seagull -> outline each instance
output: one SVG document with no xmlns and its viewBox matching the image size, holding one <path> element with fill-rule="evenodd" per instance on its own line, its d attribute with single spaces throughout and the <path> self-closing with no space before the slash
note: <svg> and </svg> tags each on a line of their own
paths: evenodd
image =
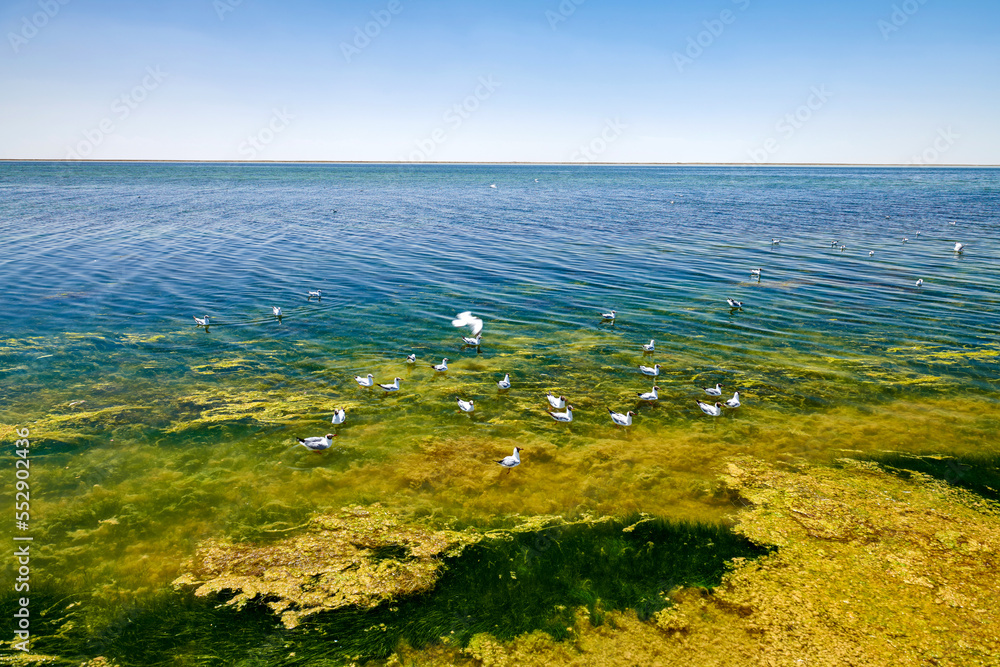
<svg viewBox="0 0 1000 667">
<path fill-rule="evenodd" d="M 312 451 L 317 452 L 327 449 L 332 445 L 332 438 L 336 437 L 336 434 L 328 434 L 323 437 L 310 437 L 305 439 L 297 438 L 298 443 Z"/>
<path fill-rule="evenodd" d="M 954 252 L 958 253 L 962 253 L 965 247 L 965 244 L 958 242 L 957 241 L 954 247 Z"/>
<path fill-rule="evenodd" d="M 922 279 L 918 279 L 915 284 L 915 286 L 919 288 L 920 287 L 922 286 L 924 281 Z"/>
<path fill-rule="evenodd" d="M 739 398 L 739 392 L 735 392 L 732 398 L 726 401 L 725 405 L 730 408 L 737 408 L 741 406 Z"/>
<path fill-rule="evenodd" d="M 873 252 L 875 251 L 869 251 L 869 257 L 873 257 L 875 253 Z"/>
<path fill-rule="evenodd" d="M 458 327 L 469 326 L 472 336 L 478 337 L 483 328 L 483 321 L 479 318 L 473 316 L 470 311 L 464 311 L 466 312 L 459 313 L 452 322 L 453 326 Z"/>
<path fill-rule="evenodd" d="M 566 404 L 566 399 L 562 396 L 557 397 L 549 393 L 547 396 L 548 401 L 552 407 L 556 409 L 560 409 L 565 408 Z"/>
<path fill-rule="evenodd" d="M 608 408 L 613 423 L 617 426 L 627 427 L 632 425 L 632 418 L 635 413 L 630 411 L 624 414 L 615 412 Z"/>
<path fill-rule="evenodd" d="M 272 307 L 273 315 L 276 317 L 281 318 L 282 316 L 282 311 L 281 307 L 273 306 Z"/>
<path fill-rule="evenodd" d="M 355 376 L 354 378 L 358 384 L 362 387 L 372 387 L 374 383 L 373 375 L 368 373 L 367 378 L 359 376 Z"/>
<path fill-rule="evenodd" d="M 406 362 L 410 364 L 411 364 L 415 363 L 416 359 L 416 354 L 415 353 L 408 355 L 406 358 Z"/>
<path fill-rule="evenodd" d="M 314 290 L 308 292 L 308 299 L 311 300 L 311 298 L 316 297 L 317 299 L 321 299 L 322 294 L 322 290 Z"/>
<path fill-rule="evenodd" d="M 462 337 L 463 343 L 468 346 L 479 347 L 481 340 L 481 335 L 478 335 L 474 337 Z"/>
<path fill-rule="evenodd" d="M 908 238 L 904 237 L 902 240 L 903 244 L 904 243 L 908 242 Z"/>
<path fill-rule="evenodd" d="M 464 412 L 472 412 L 474 409 L 474 400 L 465 401 L 460 398 L 457 398 L 458 407 Z"/>
<path fill-rule="evenodd" d="M 735 309 L 740 308 L 741 310 L 742 306 L 742 302 L 740 301 L 735 300 L 731 298 L 727 298 L 727 301 L 730 307 Z"/>
<path fill-rule="evenodd" d="M 838 243 L 838 241 L 837 240 L 833 240 L 831 243 L 831 247 L 836 247 Z"/>
<path fill-rule="evenodd" d="M 392 384 L 379 384 L 378 386 L 387 392 L 399 391 L 400 387 L 399 384 L 402 378 L 396 377 Z"/>
<path fill-rule="evenodd" d="M 720 416 L 722 411 L 721 408 L 721 403 L 716 402 L 714 406 L 710 404 L 703 402 L 699 400 L 697 402 L 702 411 L 707 415 L 715 417 Z"/>
<path fill-rule="evenodd" d="M 332 420 L 333 425 L 338 425 L 344 423 L 346 420 L 346 410 L 342 408 L 338 409 L 335 409 Z"/>
<path fill-rule="evenodd" d="M 954 226 L 956 225 L 956 222 L 954 221 L 952 221 L 948 223 L 951 225 Z"/>
<path fill-rule="evenodd" d="M 642 365 L 639 366 L 639 369 L 643 374 L 651 376 L 659 376 L 660 365 L 656 364 L 652 368 Z"/>
<path fill-rule="evenodd" d="M 448 358 L 443 358 L 442 363 L 437 365 L 432 365 L 435 371 L 444 372 L 448 370 L 447 361 L 448 363 Z"/>
<path fill-rule="evenodd" d="M 840 250 L 842 252 L 844 252 L 846 250 L 847 246 L 845 245 L 841 245 Z"/>
<path fill-rule="evenodd" d="M 920 236 L 921 232 L 919 231 L 917 231 L 916 234 L 916 236 Z"/>
<path fill-rule="evenodd" d="M 616 311 L 612 310 L 607 313 L 602 313 L 601 315 L 603 319 L 608 320 L 614 320 L 616 316 Z"/>
<path fill-rule="evenodd" d="M 505 390 L 510 389 L 511 385 L 510 378 L 509 374 L 505 374 L 504 378 L 497 383 L 500 390 Z"/>
<path fill-rule="evenodd" d="M 758 276 L 758 278 L 761 274 L 761 268 L 757 268 L 755 269 L 751 269 L 750 273 L 752 277 L 753 276 Z"/>
<path fill-rule="evenodd" d="M 705 393 L 712 396 L 721 396 L 721 384 L 717 383 L 714 388 L 704 388 Z"/>
<path fill-rule="evenodd" d="M 658 386 L 653 386 L 651 392 L 641 393 L 637 394 L 640 400 L 653 402 L 658 400 Z"/>
<path fill-rule="evenodd" d="M 654 341 L 652 338 L 649 343 L 642 346 L 644 352 L 648 352 L 650 353 L 654 352 L 655 347 L 654 345 Z"/>
<path fill-rule="evenodd" d="M 203 318 L 199 318 L 195 316 L 193 316 L 196 322 L 196 325 L 200 326 L 209 327 L 209 321 L 210 317 L 206 314 Z"/>
<path fill-rule="evenodd" d="M 490 188 L 495 189 L 497 188 L 496 184 L 492 184 L 491 183 Z"/>
<path fill-rule="evenodd" d="M 772 242 L 771 240 L 772 245 L 776 245 L 780 244 L 781 240 L 780 239 L 772 238 Z"/>
<path fill-rule="evenodd" d="M 573 418 L 572 416 L 573 408 L 570 404 L 570 406 L 566 406 L 566 411 L 561 413 L 551 411 L 547 411 L 552 417 L 552 418 L 560 422 L 571 422 Z"/>
<path fill-rule="evenodd" d="M 518 447 L 514 447 L 513 454 L 497 462 L 500 465 L 506 468 L 509 475 L 509 473 L 511 468 L 518 466 L 521 462 L 519 454 L 522 449 Z"/>
</svg>

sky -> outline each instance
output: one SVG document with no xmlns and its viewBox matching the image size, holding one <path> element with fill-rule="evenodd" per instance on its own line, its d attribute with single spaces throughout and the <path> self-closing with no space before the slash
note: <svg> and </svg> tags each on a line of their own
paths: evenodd
<svg viewBox="0 0 1000 667">
<path fill-rule="evenodd" d="M 355 2 L 300 0 L 2 0 L 0 8 L 0 159 L 363 161 L 948 164 L 1000 164 L 1000 2 L 992 0 L 852 0 L 812 3 L 788 0 L 625 1 L 591 0 L 370 0 Z"/>
</svg>

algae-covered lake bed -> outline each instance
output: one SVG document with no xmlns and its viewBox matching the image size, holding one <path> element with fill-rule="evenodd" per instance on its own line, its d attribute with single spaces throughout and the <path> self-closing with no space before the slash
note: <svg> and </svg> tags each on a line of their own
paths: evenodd
<svg viewBox="0 0 1000 667">
<path fill-rule="evenodd" d="M 0 633 L 0 664 L 111 665 L 1000 665 L 995 575 L 1000 544 L 1000 241 L 995 170 L 485 167 L 0 164 L 0 225 L 12 249 L 0 269 L 13 314 L 0 339 L 0 439 L 5 445 L 4 497 L 14 500 L 16 459 L 30 459 L 30 522 L 23 530 L 11 519 L 1 575 L 16 582 L 18 537 L 30 537 L 30 651 Z M 709 418 L 696 404 L 718 382 L 743 405 Z M 484 321 L 482 345 L 464 347 L 451 319 L 467 309 Z M 550 391 L 574 406 L 572 423 L 558 423 L 547 414 Z M 312 453 L 295 440 L 335 432 L 330 449 Z M 399 392 L 359 387 L 355 374 L 386 383 L 400 377 Z M 10 619 L 23 595 L 11 583 L 0 596 Z M 635 412 L 627 430 L 612 424 L 608 410 Z M 496 464 L 517 446 L 523 463 L 508 471 Z M 17 455 L 18 430 L 30 432 L 27 455 Z M 457 409 L 456 397 L 476 402 L 471 414 Z M 655 379 L 639 373 L 638 365 L 661 366 Z M 336 407 L 347 411 L 344 424 L 330 423 Z M 638 399 L 656 384 L 658 401 Z M 855 253 L 830 248 L 834 236 Z M 950 251 L 959 236 L 970 250 Z M 431 369 L 448 356 L 448 372 Z"/>
</svg>

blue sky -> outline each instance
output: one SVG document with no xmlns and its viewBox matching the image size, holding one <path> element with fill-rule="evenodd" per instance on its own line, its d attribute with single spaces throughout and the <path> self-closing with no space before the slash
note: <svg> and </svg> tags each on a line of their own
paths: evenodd
<svg viewBox="0 0 1000 667">
<path fill-rule="evenodd" d="M 993 0 L 855 0 L 809 4 L 784 0 L 717 0 L 702 2 L 609 2 L 602 0 L 440 2 L 412 0 L 341 2 L 250 0 L 183 0 L 142 3 L 113 0 L 9 0 L 0 6 L 0 158 L 529 161 L 550 162 L 782 162 L 1000 164 L 1000 4 Z"/>
</svg>

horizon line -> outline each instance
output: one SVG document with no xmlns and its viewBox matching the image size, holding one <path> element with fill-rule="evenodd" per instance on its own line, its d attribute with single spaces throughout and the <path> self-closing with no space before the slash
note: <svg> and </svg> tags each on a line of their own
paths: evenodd
<svg viewBox="0 0 1000 667">
<path fill-rule="evenodd" d="M 946 163 L 938 164 L 887 163 L 773 162 L 762 163 L 750 162 L 595 162 L 499 161 L 420 161 L 398 160 L 234 160 L 212 159 L 85 159 L 49 158 L 0 158 L 0 162 L 69 163 L 164 163 L 243 164 L 247 165 L 266 164 L 326 164 L 349 165 L 357 164 L 410 165 L 468 165 L 531 166 L 717 166 L 750 167 L 899 167 L 924 168 L 999 168 L 1000 164 Z"/>
</svg>

